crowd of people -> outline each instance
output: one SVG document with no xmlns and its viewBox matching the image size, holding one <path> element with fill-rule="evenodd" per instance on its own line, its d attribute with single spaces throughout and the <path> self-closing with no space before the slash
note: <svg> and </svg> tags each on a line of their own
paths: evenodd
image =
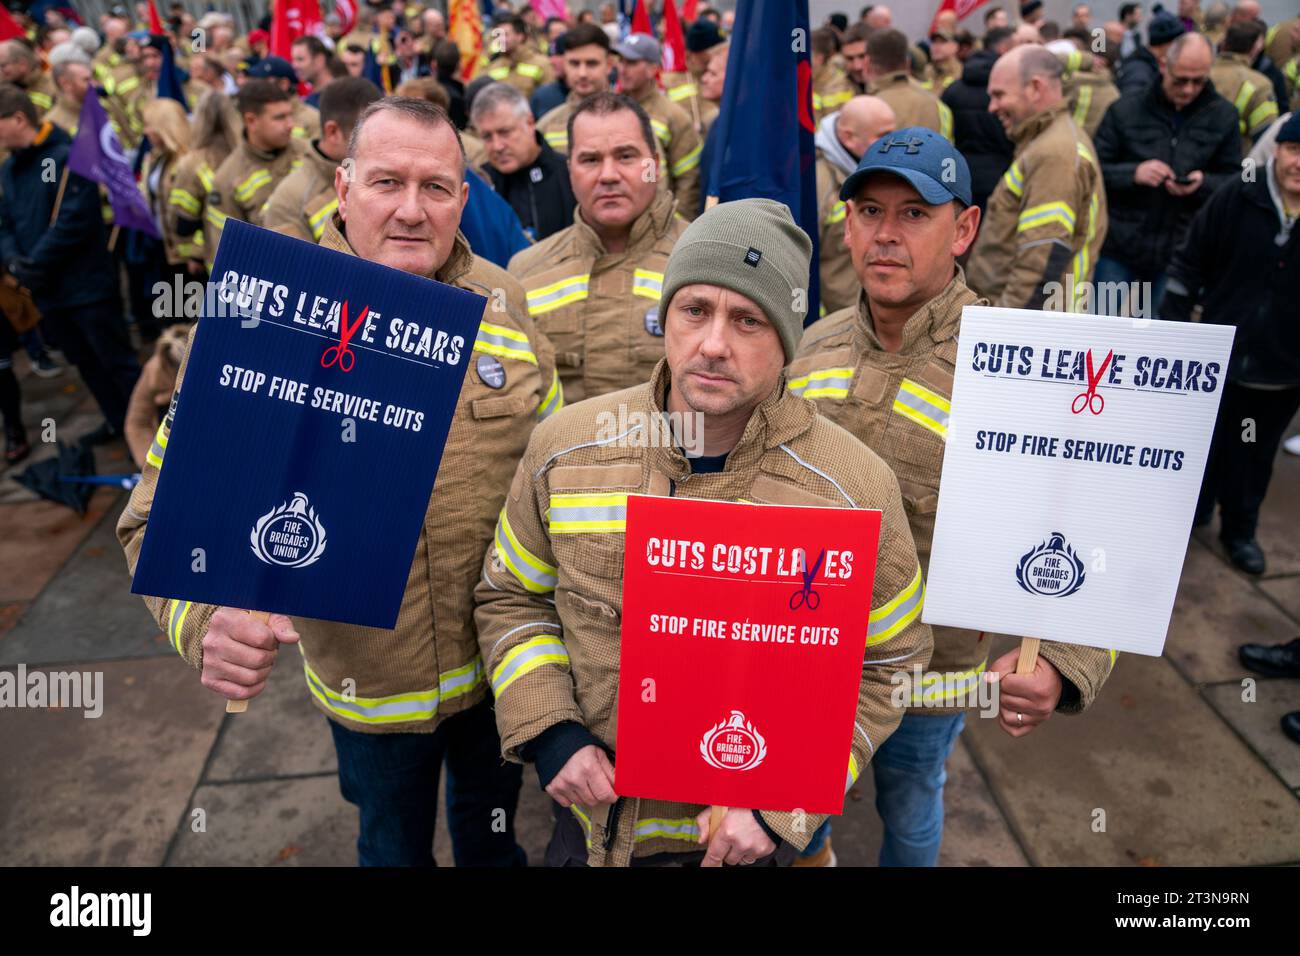
<svg viewBox="0 0 1300 956">
<path fill-rule="evenodd" d="M 848 784 L 870 763 L 886 833 L 882 863 L 932 866 L 942 833 L 943 768 L 965 716 L 944 702 L 994 673 L 1001 678 L 1003 729 L 1019 737 L 1052 715 L 1086 710 L 1115 666 L 1115 652 L 1047 644 L 1033 675 L 1014 674 L 1014 655 L 990 662 L 983 634 L 921 624 L 922 571 L 928 564 L 961 307 L 971 303 L 1236 325 L 1236 339 L 1195 522 L 1214 519 L 1231 563 L 1254 576 L 1267 566 L 1256 532 L 1275 457 L 1300 403 L 1299 249 L 1300 169 L 1300 18 L 1266 25 L 1257 2 L 1118 6 L 1116 21 L 1099 22 L 1079 3 L 1067 25 L 1046 20 L 1041 1 L 980 8 L 978 34 L 944 11 L 924 37 L 906 37 L 884 4 L 830 17 L 809 36 L 819 255 L 783 205 L 757 199 L 717 204 L 710 182 L 731 57 L 732 13 L 701 5 L 684 29 L 684 62 L 666 71 L 663 39 L 619 25 L 613 6 L 544 20 L 530 4 L 497 3 L 480 52 L 458 48 L 438 6 L 400 2 L 362 4 L 350 30 L 332 13 L 323 34 L 298 37 L 288 59 L 270 54 L 266 25 L 239 36 L 229 15 L 168 9 L 167 36 L 148 32 L 144 3 L 78 27 L 55 14 L 0 46 L 0 261 L 6 273 L 0 292 L 0 397 L 10 464 L 30 453 L 12 357 L 25 350 L 34 375 L 62 374 L 51 352 L 77 368 L 106 419 L 90 442 L 125 439 L 143 475 L 118 529 L 134 567 L 165 450 L 193 320 L 170 290 L 205 279 L 229 217 L 473 290 L 502 290 L 510 311 L 477 346 L 502 373 L 469 370 L 461 401 L 513 397 L 497 421 L 456 416 L 434 496 L 461 519 L 436 546 L 465 573 L 430 590 L 431 570 L 413 571 L 398 630 L 386 633 L 149 598 L 172 644 L 223 696 L 246 699 L 262 691 L 279 643 L 301 643 L 313 699 L 331 721 L 344 795 L 361 809 L 363 863 L 428 863 L 439 766 L 449 762 L 448 802 L 458 863 L 520 863 L 512 832 L 474 830 L 478 812 L 515 805 L 519 761 L 532 762 L 558 807 L 549 863 L 651 863 L 695 853 L 711 862 L 833 864 L 827 824 L 801 829 L 789 815 L 737 809 L 710 835 L 706 810 L 641 801 L 621 821 L 611 770 L 620 558 L 604 532 L 621 530 L 626 497 L 649 474 L 648 493 L 833 506 L 879 507 L 903 527 L 883 542 Z M 116 225 L 97 185 L 65 168 L 90 91 L 104 106 L 161 237 Z M 706 419 L 704 455 L 598 447 L 591 421 L 615 396 L 650 411 L 695 411 Z M 365 175 L 381 151 L 415 183 L 454 171 L 464 212 L 383 193 Z M 931 655 L 935 684 L 916 688 L 906 715 L 885 713 L 886 662 Z M 1243 646 L 1242 661 L 1262 673 L 1300 675 L 1300 639 L 1282 647 Z M 547 514 L 574 497 L 593 502 L 590 534 L 556 533 Z M 791 312 L 799 270 L 820 283 L 821 316 Z M 390 218 L 428 239 L 421 251 L 389 249 L 381 227 Z M 158 91 L 167 57 L 180 67 L 185 104 Z M 12 314 L 28 297 L 44 318 L 21 332 Z M 411 737 L 404 752 L 377 750 L 381 730 Z M 765 250 L 755 264 L 721 254 L 737 244 Z M 877 475 L 860 444 L 872 448 L 896 476 Z M 426 674 L 402 665 L 435 646 Z M 338 688 L 348 676 L 364 685 L 350 700 Z M 1300 744 L 1300 712 L 1282 726 Z"/>
</svg>

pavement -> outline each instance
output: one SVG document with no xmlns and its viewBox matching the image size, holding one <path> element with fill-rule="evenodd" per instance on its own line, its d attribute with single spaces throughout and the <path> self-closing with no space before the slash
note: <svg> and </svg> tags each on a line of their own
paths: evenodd
<svg viewBox="0 0 1300 956">
<path fill-rule="evenodd" d="M 171 649 L 131 587 L 114 528 L 127 494 L 111 487 L 96 491 L 84 516 L 33 496 L 8 478 L 54 450 L 44 443 L 28 460 L 0 477 L 0 670 L 80 671 L 103 675 L 103 715 L 88 720 L 79 709 L 11 709 L 0 715 L 0 862 L 12 865 L 230 865 L 275 866 L 354 865 L 358 814 L 339 794 L 334 753 L 325 718 L 310 704 L 295 652 L 287 648 L 264 692 L 243 715 L 230 715 Z M 1268 574 L 1253 580 L 1230 568 L 1211 528 L 1192 535 L 1164 655 L 1158 658 L 1123 655 L 1095 707 L 1080 717 L 1056 716 L 1026 738 L 1011 740 L 991 721 L 972 717 L 949 761 L 942 865 L 1166 866 L 1300 864 L 1300 748 L 1280 734 L 1279 716 L 1300 707 L 1300 680 L 1255 678 L 1235 658 L 1238 643 L 1290 641 L 1300 628 L 1300 457 L 1279 456 L 1259 538 L 1269 558 Z M 48 381 L 32 378 L 18 355 L 28 425 L 35 441 L 47 419 L 65 442 L 94 429 L 100 418 L 73 371 Z M 881 834 L 869 772 L 848 795 L 844 815 L 834 821 L 833 845 L 841 865 L 875 865 Z M 517 817 L 518 836 L 531 861 L 539 863 L 550 832 L 549 804 L 528 768 Z M 120 442 L 95 452 L 101 475 L 134 471 Z M 451 865 L 450 842 L 441 820 L 434 851 L 439 864 Z"/>
</svg>

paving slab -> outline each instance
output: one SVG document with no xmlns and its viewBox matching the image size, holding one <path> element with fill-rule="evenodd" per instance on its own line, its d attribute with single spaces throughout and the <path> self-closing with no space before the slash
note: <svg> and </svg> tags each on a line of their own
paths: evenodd
<svg viewBox="0 0 1300 956">
<path fill-rule="evenodd" d="M 1261 759 L 1291 788 L 1300 788 L 1300 747 L 1284 735 L 1279 724 L 1282 714 L 1300 710 L 1300 679 L 1274 679 L 1254 677 L 1254 701 L 1243 701 L 1245 690 L 1240 683 L 1227 683 L 1204 688 L 1203 693 L 1213 707 L 1245 740 Z"/>
<path fill-rule="evenodd" d="M 1248 673 L 1237 658 L 1237 645 L 1246 642 L 1274 643 L 1295 637 L 1296 624 L 1261 597 L 1252 582 L 1229 567 L 1196 539 L 1189 546 L 1165 647 L 1165 653 L 1189 679 L 1197 683 L 1213 683 L 1238 679 Z"/>
<path fill-rule="evenodd" d="M 176 678 L 173 660 L 139 660 L 91 665 L 103 674 L 103 716 L 86 720 L 81 711 L 20 708 L 4 711 L 0 750 L 0 838 L 5 865 L 160 865 L 207 757 L 223 713 Z"/>
<path fill-rule="evenodd" d="M 0 527 L 4 527 L 4 544 L 0 551 L 0 601 L 31 601 L 42 591 L 109 511 L 121 512 L 122 491 L 105 487 L 99 488 L 92 496 L 84 516 L 63 505 L 36 499 L 30 493 L 11 482 L 4 483 L 22 492 L 29 499 L 19 503 L 0 504 Z"/>
<path fill-rule="evenodd" d="M 327 720 L 313 704 L 304 678 L 300 654 L 293 646 L 283 646 L 262 694 L 253 700 L 245 713 L 229 716 L 203 782 L 232 781 L 317 773 L 337 773 L 337 760 Z M 215 706 L 221 706 L 215 695 L 203 690 L 212 698 Z M 194 686 L 200 690 L 197 673 L 193 673 Z"/>
<path fill-rule="evenodd" d="M 1300 636 L 1300 575 L 1278 578 L 1261 582 L 1259 588 L 1276 602 L 1292 619 L 1296 625 L 1292 636 Z"/>
<path fill-rule="evenodd" d="M 1300 861 L 1300 802 L 1164 659 L 1123 654 L 1101 697 L 1088 714 L 1068 718 L 1057 715 L 1029 736 L 1013 741 L 990 721 L 972 721 L 964 736 L 1034 865 L 1108 865 L 1217 866 L 1276 864 Z M 1092 831 L 1097 809 L 1105 811 L 1105 832 Z"/>
<path fill-rule="evenodd" d="M 115 535 L 116 519 L 127 499 L 122 492 L 108 490 L 114 504 L 100 515 L 99 521 L 53 584 L 44 590 L 18 624 L 0 639 L 0 664 L 109 660 L 133 657 L 166 656 L 172 658 L 178 678 L 185 670 L 141 600 L 130 592 L 131 581 L 123 553 Z"/>
<path fill-rule="evenodd" d="M 1258 540 L 1266 555 L 1268 566 L 1265 577 L 1300 573 L 1300 512 L 1300 457 L 1280 451 L 1276 460 L 1268 494 L 1261 510 L 1261 522 L 1258 534 Z"/>
</svg>

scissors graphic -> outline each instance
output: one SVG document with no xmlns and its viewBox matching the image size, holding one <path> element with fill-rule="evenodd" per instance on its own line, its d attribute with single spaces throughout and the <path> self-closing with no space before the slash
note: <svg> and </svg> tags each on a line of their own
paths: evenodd
<svg viewBox="0 0 1300 956">
<path fill-rule="evenodd" d="M 1113 357 L 1113 349 L 1108 352 L 1099 369 L 1094 373 L 1092 354 L 1090 349 L 1086 357 L 1086 367 L 1088 382 L 1086 391 L 1077 395 L 1072 404 L 1072 412 L 1079 415 L 1086 407 L 1094 416 L 1098 415 L 1103 411 L 1105 404 L 1104 398 L 1096 392 L 1097 386 Z"/>
<path fill-rule="evenodd" d="M 349 325 L 348 320 L 348 304 L 345 300 L 341 306 L 340 327 L 340 338 L 338 344 L 327 348 L 321 356 L 321 367 L 328 368 L 337 364 L 340 370 L 346 373 L 351 371 L 355 363 L 355 354 L 349 345 L 351 339 L 363 323 L 368 313 L 368 306 L 363 308 L 355 322 Z"/>
<path fill-rule="evenodd" d="M 791 610 L 796 610 L 802 606 L 806 606 L 810 610 L 816 610 L 820 603 L 820 596 L 812 589 L 812 585 L 823 563 L 826 552 L 823 548 L 809 573 L 803 575 L 803 584 L 800 590 L 795 592 L 790 599 L 789 606 Z"/>
</svg>

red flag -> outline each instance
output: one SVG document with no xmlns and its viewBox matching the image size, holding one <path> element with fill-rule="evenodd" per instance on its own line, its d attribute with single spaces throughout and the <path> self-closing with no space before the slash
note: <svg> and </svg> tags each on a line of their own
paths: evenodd
<svg viewBox="0 0 1300 956">
<path fill-rule="evenodd" d="M 0 6 L 0 41 L 25 37 L 24 32 L 5 7 Z"/>
<path fill-rule="evenodd" d="M 482 23 L 476 0 L 449 0 L 448 29 L 448 36 L 459 48 L 461 59 L 460 78 L 467 83 L 473 76 L 478 59 L 482 53 L 483 41 Z"/>
<path fill-rule="evenodd" d="M 354 29 L 357 17 L 357 9 L 355 0 L 335 0 L 334 12 L 338 15 L 342 31 L 341 36 L 345 36 Z"/>
<path fill-rule="evenodd" d="M 697 0 L 684 0 L 681 15 L 682 19 L 686 22 L 690 23 L 694 22 L 697 17 Z"/>
<path fill-rule="evenodd" d="M 665 0 L 663 17 L 664 23 L 664 40 L 662 56 L 662 68 L 667 73 L 686 71 L 684 36 L 674 0 Z"/>
<path fill-rule="evenodd" d="M 316 35 L 320 32 L 321 20 L 319 0 L 275 0 L 269 49 L 270 54 L 281 57 L 287 60 L 291 59 L 291 46 L 296 39 L 308 34 Z"/>
<path fill-rule="evenodd" d="M 165 31 L 160 17 L 157 10 L 154 0 L 148 0 L 149 26 L 149 33 L 152 35 L 165 35 Z"/>
<path fill-rule="evenodd" d="M 647 0 L 637 0 L 633 15 L 631 29 L 631 33 L 640 33 L 654 36 L 654 32 L 651 26 L 647 8 Z"/>
<path fill-rule="evenodd" d="M 938 15 L 945 11 L 952 11 L 956 14 L 959 21 L 963 19 L 977 8 L 984 4 L 988 0 L 943 0 L 932 21 L 931 30 L 937 23 Z"/>
</svg>

